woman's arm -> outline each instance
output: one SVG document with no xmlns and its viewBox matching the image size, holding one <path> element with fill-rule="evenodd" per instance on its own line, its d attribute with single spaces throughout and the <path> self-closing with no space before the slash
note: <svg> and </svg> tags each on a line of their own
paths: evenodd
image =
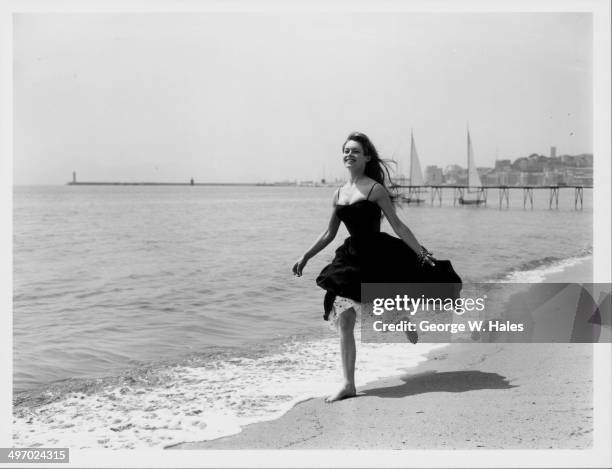
<svg viewBox="0 0 612 469">
<path fill-rule="evenodd" d="M 418 256 L 423 256 L 423 248 L 409 228 L 400 220 L 393 205 L 387 190 L 381 184 L 377 184 L 372 190 L 371 199 L 377 203 L 382 210 L 393 230 Z M 433 262 L 428 255 L 424 255 L 424 261 L 434 266 Z"/>
<path fill-rule="evenodd" d="M 340 224 L 340 220 L 336 214 L 337 192 L 334 194 L 333 205 L 333 211 L 330 218 L 327 229 L 324 231 L 310 248 L 294 265 L 292 270 L 295 276 L 302 276 L 302 271 L 308 261 L 322 250 L 333 241 L 338 231 Z"/>
</svg>

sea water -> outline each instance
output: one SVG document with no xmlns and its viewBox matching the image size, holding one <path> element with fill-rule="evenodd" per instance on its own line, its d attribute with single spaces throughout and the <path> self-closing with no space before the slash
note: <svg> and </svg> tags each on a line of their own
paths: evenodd
<svg viewBox="0 0 612 469">
<path fill-rule="evenodd" d="M 21 446 L 47 445 L 89 448 L 161 447 L 183 441 L 196 441 L 237 433 L 244 424 L 275 418 L 301 400 L 331 392 L 340 380 L 338 341 L 332 328 L 322 320 L 322 293 L 313 281 L 347 234 L 343 226 L 334 242 L 308 263 L 301 278 L 293 277 L 290 267 L 327 227 L 334 187 L 197 186 L 21 186 L 14 189 L 14 294 L 13 299 L 15 444 Z M 543 272 L 559 270 L 592 253 L 592 193 L 585 189 L 583 210 L 575 210 L 573 189 L 562 189 L 558 209 L 548 209 L 548 191 L 536 191 L 534 209 L 524 209 L 521 190 L 511 192 L 510 207 L 499 210 L 495 191 L 491 191 L 488 207 L 454 206 L 450 188 L 440 206 L 426 204 L 398 206 L 399 214 L 421 243 L 441 259 L 450 259 L 465 283 L 502 280 L 539 282 Z M 416 365 L 435 344 L 358 344 L 357 384 L 402 372 Z M 382 230 L 392 232 L 386 221 Z"/>
</svg>

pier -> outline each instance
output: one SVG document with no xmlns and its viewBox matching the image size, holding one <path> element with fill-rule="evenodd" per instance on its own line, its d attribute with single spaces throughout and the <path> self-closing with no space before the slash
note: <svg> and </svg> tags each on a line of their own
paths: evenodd
<svg viewBox="0 0 612 469">
<path fill-rule="evenodd" d="M 522 193 L 523 209 L 533 209 L 534 203 L 534 195 L 535 191 L 548 191 L 548 209 L 559 208 L 559 194 L 560 190 L 574 190 L 573 202 L 574 201 L 574 210 L 583 210 L 583 201 L 584 189 L 592 189 L 594 186 L 572 185 L 552 185 L 532 186 L 530 185 L 520 186 L 497 185 L 469 187 L 465 185 L 396 185 L 392 187 L 407 192 L 409 199 L 413 199 L 419 195 L 423 195 L 425 189 L 430 190 L 430 202 L 433 206 L 437 200 L 438 205 L 442 205 L 442 194 L 444 189 L 453 190 L 453 206 L 456 206 L 467 194 L 471 194 L 475 196 L 474 205 L 478 206 L 480 205 L 487 206 L 487 198 L 489 190 L 497 190 L 499 195 L 498 208 L 509 208 L 511 191 L 519 191 Z"/>
<path fill-rule="evenodd" d="M 253 186 L 260 185 L 257 183 L 246 183 L 226 182 L 214 183 L 216 182 L 197 183 L 192 179 L 187 182 L 104 182 L 88 181 L 78 182 L 74 180 L 67 183 L 65 185 L 74 186 Z"/>
<path fill-rule="evenodd" d="M 66 183 L 66 185 L 73 186 L 248 186 L 271 185 L 286 185 L 277 183 L 268 184 L 264 183 L 246 182 L 195 182 L 194 177 L 185 182 L 148 182 L 144 181 L 138 182 L 132 182 L 128 181 L 124 182 L 118 181 L 77 181 L 77 177 L 76 172 L 72 172 L 72 180 Z"/>
<path fill-rule="evenodd" d="M 239 183 L 225 182 L 217 183 L 211 182 L 207 183 L 175 182 L 69 182 L 65 185 L 76 186 L 257 186 L 262 184 L 254 183 Z"/>
</svg>

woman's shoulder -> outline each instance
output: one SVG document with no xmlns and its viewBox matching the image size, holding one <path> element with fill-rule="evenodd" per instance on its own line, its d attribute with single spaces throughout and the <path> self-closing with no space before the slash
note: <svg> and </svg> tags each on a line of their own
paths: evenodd
<svg viewBox="0 0 612 469">
<path fill-rule="evenodd" d="M 369 199 L 378 203 L 382 201 L 390 198 L 391 196 L 390 192 L 384 184 L 374 181 L 374 183 L 370 190 L 370 194 L 368 198 Z"/>
<path fill-rule="evenodd" d="M 377 181 L 373 180 L 372 180 L 370 185 L 372 194 L 379 193 L 377 194 L 384 193 L 388 193 L 388 191 L 385 185 Z"/>
<path fill-rule="evenodd" d="M 381 184 L 378 183 L 378 182 L 371 178 L 366 176 L 360 181 L 359 185 L 359 189 L 366 194 L 376 186 Z"/>
</svg>

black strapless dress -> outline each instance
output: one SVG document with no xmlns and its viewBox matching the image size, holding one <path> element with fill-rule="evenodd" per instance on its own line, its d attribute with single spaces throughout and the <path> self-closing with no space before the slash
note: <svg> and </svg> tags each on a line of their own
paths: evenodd
<svg viewBox="0 0 612 469">
<path fill-rule="evenodd" d="M 365 199 L 349 205 L 336 205 L 337 215 L 345 225 L 350 235 L 336 251 L 334 259 L 321 272 L 316 280 L 317 285 L 327 291 L 324 303 L 325 319 L 329 316 L 335 296 L 345 297 L 361 303 L 361 283 L 448 283 L 453 285 L 450 292 L 441 293 L 456 298 L 460 290 L 461 280 L 448 260 L 436 260 L 434 268 L 427 264 L 421 265 L 415 252 L 400 239 L 380 231 L 381 217 L 381 209 L 375 202 Z"/>
</svg>

